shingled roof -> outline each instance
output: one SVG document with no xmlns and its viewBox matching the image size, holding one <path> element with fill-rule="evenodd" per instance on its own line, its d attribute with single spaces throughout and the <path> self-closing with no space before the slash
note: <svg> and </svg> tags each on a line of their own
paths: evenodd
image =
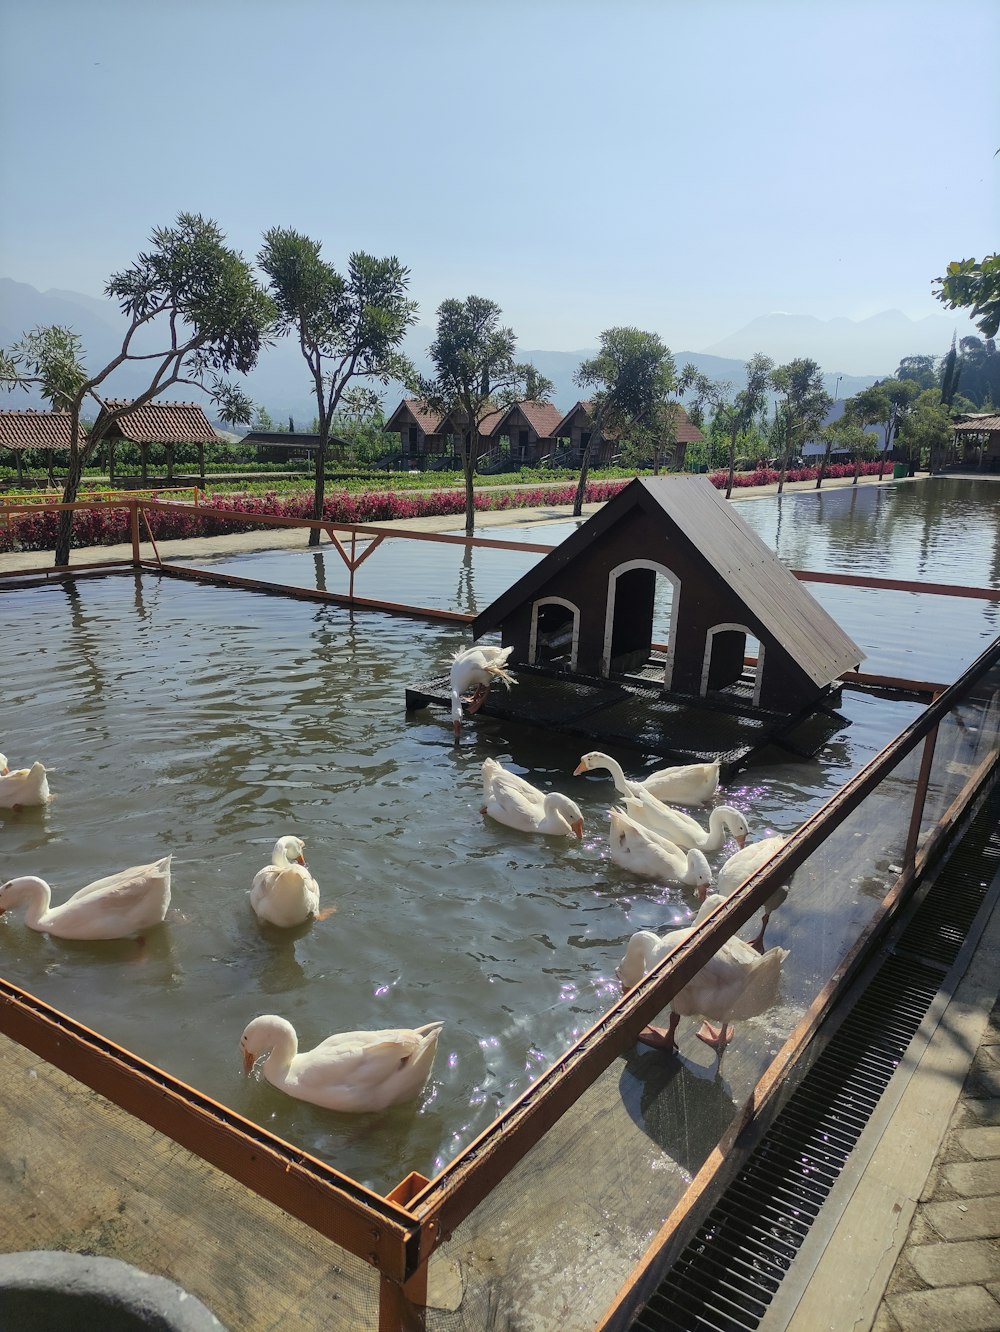
<svg viewBox="0 0 1000 1332">
<path fill-rule="evenodd" d="M 0 411 L 0 447 L 21 451 L 33 449 L 54 450 L 69 450 L 71 446 L 71 420 L 69 412 L 41 412 L 33 410 L 20 411 Z"/>
<path fill-rule="evenodd" d="M 110 433 L 111 438 L 120 437 L 137 444 L 214 443 L 220 438 L 208 420 L 200 404 L 181 402 L 149 402 L 119 417 Z M 102 424 L 110 412 L 129 406 L 129 400 L 107 400 L 98 417 L 94 430 Z"/>
<path fill-rule="evenodd" d="M 675 427 L 675 438 L 678 443 L 702 442 L 704 437 L 701 431 L 690 420 L 683 406 L 677 403 L 677 412 Z M 577 412 L 583 412 L 589 421 L 592 417 L 593 409 L 593 400 L 579 400 L 557 423 L 551 433 L 557 437 L 565 437 L 571 435 L 572 419 Z M 602 432 L 605 438 L 611 440 L 620 438 L 620 432 L 608 429 Z"/>
<path fill-rule="evenodd" d="M 524 416 L 539 438 L 557 438 L 556 430 L 562 419 L 559 409 L 553 403 L 530 400 L 523 400 L 511 404 L 502 412 L 488 431 L 485 425 L 481 428 L 481 433 L 500 435 L 504 434 L 504 426 L 507 417 L 517 410 Z"/>
<path fill-rule="evenodd" d="M 472 624 L 473 639 L 499 627 L 514 608 L 535 597 L 553 576 L 615 525 L 635 505 L 654 515 L 668 537 L 687 541 L 728 586 L 817 686 L 824 687 L 858 665 L 865 655 L 705 476 L 661 476 L 636 478 L 478 615 Z"/>
<path fill-rule="evenodd" d="M 383 432 L 394 432 L 399 428 L 395 423 L 397 417 L 404 413 L 409 413 L 413 420 L 425 434 L 437 434 L 441 421 L 440 415 L 432 410 L 421 399 L 413 398 L 404 398 L 383 426 Z"/>
<path fill-rule="evenodd" d="M 973 433 L 986 433 L 1000 431 L 1000 414 L 978 414 L 966 416 L 953 425 L 954 432 Z"/>
</svg>

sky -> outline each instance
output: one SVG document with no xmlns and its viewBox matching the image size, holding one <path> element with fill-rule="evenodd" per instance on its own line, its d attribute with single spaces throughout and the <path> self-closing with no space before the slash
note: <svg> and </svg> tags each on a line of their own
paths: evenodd
<svg viewBox="0 0 1000 1332">
<path fill-rule="evenodd" d="M 627 323 L 658 332 L 670 346 L 701 350 L 769 311 L 859 319 L 893 308 L 914 319 L 944 312 L 931 286 L 950 260 L 995 252 L 1000 214 L 1000 6 L 993 0 L 815 0 L 261 0 L 1 0 L 0 10 L 0 275 L 36 286 L 101 294 L 109 274 L 127 267 L 154 229 L 187 210 L 213 218 L 247 258 L 256 255 L 265 228 L 288 225 L 323 241 L 324 255 L 340 264 L 353 249 L 397 256 L 409 269 L 422 324 L 432 325 L 439 301 L 475 293 L 497 301 L 522 346 L 566 351 L 595 346 L 601 329 Z"/>
</svg>

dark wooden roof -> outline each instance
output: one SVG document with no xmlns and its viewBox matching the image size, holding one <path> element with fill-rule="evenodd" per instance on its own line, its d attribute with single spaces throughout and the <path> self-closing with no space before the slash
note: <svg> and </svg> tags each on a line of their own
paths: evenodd
<svg viewBox="0 0 1000 1332">
<path fill-rule="evenodd" d="M 705 476 L 694 475 L 636 478 L 479 615 L 472 625 L 474 638 L 497 628 L 514 608 L 535 597 L 552 576 L 618 522 L 632 507 L 641 507 L 664 523 L 670 535 L 685 538 L 720 576 L 774 638 L 793 656 L 804 673 L 821 688 L 858 666 L 865 654 L 842 630 Z M 648 554 L 637 549 L 636 557 Z M 656 558 L 658 550 L 647 555 Z"/>
<path fill-rule="evenodd" d="M 180 402 L 150 402 L 125 413 L 115 422 L 110 433 L 111 438 L 120 437 L 138 444 L 161 443 L 216 443 L 219 436 L 208 420 L 200 404 Z M 112 411 L 129 406 L 129 400 L 107 400 L 95 423 L 95 432 Z"/>
<path fill-rule="evenodd" d="M 71 446 L 71 431 L 70 414 L 66 412 L 43 412 L 28 410 L 24 411 L 0 411 L 0 447 L 21 451 L 32 449 L 55 450 L 69 450 Z M 81 431 L 81 443 L 86 433 Z"/>
</svg>

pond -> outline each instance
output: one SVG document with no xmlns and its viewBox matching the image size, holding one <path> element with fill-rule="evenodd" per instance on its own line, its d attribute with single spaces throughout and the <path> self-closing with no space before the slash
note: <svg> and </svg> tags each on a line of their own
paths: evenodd
<svg viewBox="0 0 1000 1332">
<path fill-rule="evenodd" d="M 3 593 L 7 704 L 0 746 L 16 765 L 38 757 L 51 766 L 55 799 L 47 809 L 0 814 L 3 877 L 35 872 L 53 883 L 55 901 L 110 870 L 173 853 L 173 905 L 167 923 L 144 943 L 72 944 L 32 932 L 8 915 L 0 923 L 0 965 L 7 978 L 381 1192 L 413 1169 L 431 1176 L 585 1030 L 619 993 L 613 970 L 634 929 L 667 929 L 688 915 L 693 899 L 682 890 L 632 878 L 608 861 L 607 814 L 614 790 L 605 777 L 572 778 L 582 745 L 514 723 L 482 718 L 454 747 L 447 712 L 404 713 L 405 685 L 441 672 L 468 634 L 441 624 L 132 574 Z M 263 1011 L 288 1017 L 307 1048 L 333 1031 L 445 1021 L 433 1077 L 420 1101 L 375 1116 L 346 1116 L 290 1100 L 263 1082 L 242 1079 L 237 1044 L 245 1023 Z M 918 713 L 919 707 L 846 689 L 842 710 L 849 722 L 809 764 L 777 754 L 737 778 L 724 795 L 747 814 L 753 838 L 793 829 Z M 736 1100 L 770 1057 L 877 901 L 879 882 L 849 884 L 820 931 L 807 911 L 776 914 L 768 941 L 790 946 L 780 1009 L 740 1028 L 745 1063 L 726 1091 Z M 458 607 L 484 606 L 532 561 L 525 554 L 392 541 L 364 566 L 363 594 Z M 947 603 L 947 629 L 911 637 L 916 596 L 879 594 L 870 647 L 907 656 L 909 674 L 950 679 L 995 631 L 981 602 Z M 514 834 L 480 815 L 480 764 L 489 755 L 578 800 L 587 821 L 582 843 Z M 248 886 L 279 834 L 298 833 L 333 918 L 290 933 L 260 928 L 248 904 Z M 791 543 L 784 529 L 832 524 L 832 491 L 821 518 L 810 496 L 746 503 L 740 509 L 762 532 L 784 514 L 778 552 L 800 566 L 820 542 Z M 997 577 L 996 519 L 977 509 L 974 526 L 959 506 L 953 540 L 971 553 L 948 561 L 948 579 Z M 290 552 L 222 561 L 253 577 L 288 577 L 324 558 Z M 861 491 L 839 522 L 858 524 L 883 544 L 887 519 L 858 518 Z M 858 637 L 860 592 L 821 588 L 843 597 L 843 627 Z M 824 542 L 827 557 L 848 562 L 849 541 Z M 891 545 L 902 568 L 901 535 L 912 523 L 898 519 Z M 335 556 L 326 555 L 325 576 L 339 577 Z M 629 769 L 642 767 L 639 756 L 620 755 Z M 857 551 L 853 568 L 874 567 Z M 934 560 L 921 576 L 942 576 Z"/>
</svg>

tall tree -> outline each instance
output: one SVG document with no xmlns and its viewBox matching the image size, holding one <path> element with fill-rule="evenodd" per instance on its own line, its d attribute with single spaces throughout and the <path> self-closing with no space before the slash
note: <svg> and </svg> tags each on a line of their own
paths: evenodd
<svg viewBox="0 0 1000 1332">
<path fill-rule="evenodd" d="M 582 456 L 580 474 L 574 501 L 574 517 L 581 514 L 594 441 L 611 428 L 619 435 L 634 423 L 643 423 L 668 396 L 676 384 L 676 370 L 672 355 L 657 335 L 629 327 L 616 327 L 602 332 L 598 354 L 580 365 L 574 377 L 579 387 L 591 390 L 591 432 Z"/>
<path fill-rule="evenodd" d="M 900 424 L 911 403 L 917 398 L 921 391 L 916 380 L 911 378 L 888 378 L 869 386 L 847 401 L 845 411 L 849 411 L 861 425 L 878 425 L 882 427 L 885 445 L 880 454 L 879 480 L 883 478 L 885 466 Z"/>
<path fill-rule="evenodd" d="M 465 486 L 467 536 L 474 535 L 475 515 L 474 477 L 479 453 L 479 434 L 483 419 L 493 411 L 530 396 L 537 401 L 547 400 L 554 386 L 531 365 L 515 361 L 516 342 L 513 330 L 500 324 L 502 311 L 495 302 L 473 295 L 464 300 L 448 299 L 438 307 L 436 336 L 428 351 L 435 370 L 434 378 L 421 377 L 417 382 L 418 391 L 429 408 L 443 415 L 455 411 L 462 425 L 461 454 Z"/>
<path fill-rule="evenodd" d="M 784 441 L 779 472 L 778 493 L 782 493 L 788 465 L 795 450 L 801 449 L 810 436 L 818 432 L 825 416 L 834 403 L 823 387 L 821 370 L 817 362 L 808 358 L 798 358 L 785 365 L 777 367 L 770 373 L 771 386 L 781 395 L 784 418 Z"/>
<path fill-rule="evenodd" d="M 991 254 L 978 262 L 971 259 L 949 262 L 945 277 L 934 279 L 941 289 L 934 293 L 949 308 L 969 309 L 971 318 L 975 320 L 984 337 L 995 338 L 1000 328 L 1000 254 Z"/>
<path fill-rule="evenodd" d="M 409 272 L 395 257 L 377 258 L 361 252 L 350 254 L 346 276 L 321 257 L 321 243 L 292 229 L 276 227 L 267 231 L 257 261 L 269 279 L 270 291 L 278 309 L 280 333 L 294 333 L 307 366 L 316 403 L 319 441 L 316 451 L 313 518 L 318 521 L 323 515 L 327 453 L 334 415 L 342 408 L 360 416 L 381 406 L 370 380 L 385 385 L 394 380 L 412 384 L 416 371 L 398 349 L 409 327 L 416 321 L 416 303 L 408 298 Z M 318 545 L 321 531 L 312 529 L 308 544 Z"/>
<path fill-rule="evenodd" d="M 252 405 L 246 395 L 220 377 L 232 371 L 246 373 L 255 365 L 261 346 L 267 341 L 276 310 L 240 253 L 228 247 L 216 223 L 194 214 L 180 213 L 174 226 L 153 231 L 150 250 L 107 281 L 105 293 L 117 301 L 129 321 L 119 353 L 95 375 L 86 370 L 79 336 L 58 325 L 34 330 L 8 351 L 0 353 L 0 381 L 9 387 L 38 385 L 53 409 L 69 412 L 71 431 L 70 455 L 62 502 L 75 501 L 84 468 L 125 413 L 149 402 L 179 383 L 206 392 L 227 422 L 249 422 Z M 82 411 L 107 408 L 105 383 L 121 365 L 142 365 L 148 376 L 147 387 L 122 406 L 107 410 L 88 434 L 81 425 Z M 67 564 L 71 543 L 73 510 L 61 510 L 55 552 L 55 565 Z"/>
<path fill-rule="evenodd" d="M 920 394 L 900 424 L 899 439 L 912 463 L 916 466 L 924 462 L 932 473 L 937 470 L 951 440 L 953 432 L 951 419 L 947 408 L 941 403 L 939 393 L 932 388 Z"/>
<path fill-rule="evenodd" d="M 740 434 L 746 432 L 753 422 L 766 406 L 771 385 L 770 379 L 774 366 L 772 360 L 762 353 L 755 353 L 746 364 L 746 386 L 736 394 L 732 403 L 720 402 L 716 413 L 724 423 L 728 433 L 728 466 L 726 498 L 731 496 L 734 481 L 737 441 Z"/>
<path fill-rule="evenodd" d="M 913 381 L 921 391 L 933 388 L 938 385 L 940 381 L 935 357 L 925 354 L 902 357 L 895 378 Z"/>
</svg>

